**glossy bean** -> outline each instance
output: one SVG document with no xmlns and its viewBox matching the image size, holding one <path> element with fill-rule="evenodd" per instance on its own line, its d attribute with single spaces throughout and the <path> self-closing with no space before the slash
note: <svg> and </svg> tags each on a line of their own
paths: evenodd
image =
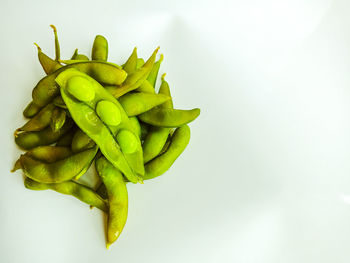
<svg viewBox="0 0 350 263">
<path fill-rule="evenodd" d="M 108 196 L 109 208 L 107 227 L 107 250 L 110 245 L 116 241 L 121 233 L 125 225 L 127 219 L 128 209 L 128 195 L 126 185 L 124 181 L 123 176 L 118 169 L 116 169 L 106 158 L 102 157 L 96 161 L 96 168 L 106 188 Z"/>
<path fill-rule="evenodd" d="M 108 42 L 105 37 L 104 37 L 101 35 L 97 35 L 94 40 L 92 50 L 92 60 L 94 60 L 107 61 L 108 55 Z"/>
<path fill-rule="evenodd" d="M 185 149 L 189 142 L 190 138 L 190 130 L 189 126 L 185 125 L 176 129 L 171 139 L 171 142 L 166 152 L 165 152 L 152 160 L 145 165 L 145 180 L 154 178 L 159 176 L 166 172 Z"/>
<path fill-rule="evenodd" d="M 128 93 L 122 96 L 118 99 L 120 103 L 129 117 L 139 115 L 150 110 L 151 109 L 165 102 L 170 99 L 170 97 L 160 94 L 154 94 L 138 92 L 134 92 L 136 93 Z"/>
<path fill-rule="evenodd" d="M 61 129 L 55 132 L 53 131 L 52 130 L 49 126 L 44 129 L 39 131 L 27 132 L 23 132 L 19 134 L 16 135 L 15 140 L 16 144 L 23 149 L 27 150 L 38 146 L 49 145 L 55 142 L 61 137 L 69 131 L 73 125 L 73 123 L 71 120 L 67 120 Z"/>
<path fill-rule="evenodd" d="M 74 154 L 64 159 L 59 160 L 55 162 L 49 163 L 44 162 L 36 159 L 25 154 L 20 157 L 20 161 L 24 174 L 28 177 L 36 181 L 46 183 L 57 183 L 71 180 L 89 167 L 95 156 L 99 147 L 94 147 L 84 151 Z"/>
<path fill-rule="evenodd" d="M 96 207 L 103 211 L 107 213 L 108 211 L 108 206 L 105 200 L 104 200 L 97 194 L 91 189 L 81 184 L 77 183 L 73 181 L 69 181 L 60 183 L 56 183 L 50 184 L 37 182 L 27 177 L 26 176 L 24 183 L 25 187 L 31 190 L 46 190 L 50 189 L 59 193 L 67 195 L 70 195 L 91 206 Z"/>
</svg>

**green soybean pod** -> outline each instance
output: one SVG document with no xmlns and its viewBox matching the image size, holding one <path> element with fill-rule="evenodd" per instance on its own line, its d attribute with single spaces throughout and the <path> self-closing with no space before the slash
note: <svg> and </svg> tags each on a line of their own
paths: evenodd
<svg viewBox="0 0 350 263">
<path fill-rule="evenodd" d="M 123 66 L 123 69 L 129 74 L 130 74 L 136 71 L 137 57 L 137 48 L 135 47 L 132 52 L 132 53 L 128 59 Z"/>
<path fill-rule="evenodd" d="M 78 49 L 75 49 L 74 53 L 71 58 L 71 60 L 85 61 L 89 61 L 89 59 L 86 55 L 82 54 L 80 54 L 78 53 Z"/>
<path fill-rule="evenodd" d="M 67 109 L 67 107 L 64 102 L 61 96 L 60 95 L 54 98 L 52 103 L 57 107 L 64 109 Z"/>
<path fill-rule="evenodd" d="M 36 45 L 38 52 L 38 58 L 41 65 L 46 74 L 50 74 L 56 70 L 62 67 L 62 65 L 57 61 L 52 59 L 44 53 L 42 51 L 38 44 L 34 43 L 34 45 Z"/>
<path fill-rule="evenodd" d="M 57 146 L 39 146 L 37 147 L 32 149 L 25 153 L 25 154 L 38 160 L 50 163 L 69 157 L 72 153 L 72 151 L 69 147 Z"/>
<path fill-rule="evenodd" d="M 125 225 L 127 219 L 128 211 L 128 195 L 126 185 L 122 175 L 119 170 L 114 167 L 106 158 L 102 157 L 96 161 L 96 167 L 97 171 L 101 178 L 106 188 L 108 196 L 109 208 L 107 228 L 107 250 L 110 246 L 110 245 L 116 241 L 120 235 Z"/>
<path fill-rule="evenodd" d="M 161 77 L 161 84 L 158 93 L 161 94 L 165 95 L 171 98 L 171 95 L 170 88 L 168 83 L 165 79 L 166 73 L 164 73 Z M 169 100 L 168 100 L 161 105 L 162 108 L 168 108 L 172 109 L 173 107 L 173 103 L 172 99 L 171 99 Z"/>
<path fill-rule="evenodd" d="M 78 62 L 73 64 L 67 65 L 57 70 L 56 71 L 40 80 L 33 90 L 32 95 L 34 104 L 39 107 L 43 107 L 54 99 L 59 93 L 59 89 L 55 82 L 56 77 L 62 72 L 68 69 L 73 68 L 78 70 L 87 74 L 93 78 L 100 83 L 104 83 L 108 85 L 119 85 L 126 79 L 127 73 L 123 70 L 115 66 L 105 62 L 101 61 L 85 61 L 83 62 Z"/>
<path fill-rule="evenodd" d="M 84 151 L 74 154 L 64 159 L 56 161 L 57 162 L 48 163 L 35 159 L 25 154 L 20 157 L 20 161 L 24 174 L 28 177 L 36 181 L 46 183 L 58 183 L 71 180 L 85 170 L 88 165 L 89 167 L 97 152 L 98 147 L 94 147 Z"/>
<path fill-rule="evenodd" d="M 24 182 L 25 188 L 32 190 L 47 190 L 49 189 L 65 195 L 70 195 L 91 206 L 96 207 L 103 211 L 107 213 L 108 211 L 108 206 L 105 200 L 104 200 L 97 194 L 91 189 L 83 185 L 73 181 L 70 181 L 59 183 L 50 184 L 37 182 L 27 177 L 26 177 Z"/>
<path fill-rule="evenodd" d="M 106 38 L 101 35 L 97 35 L 94 40 L 92 50 L 92 60 L 96 60 L 107 61 L 108 55 L 108 43 L 106 39 Z"/>
<path fill-rule="evenodd" d="M 136 65 L 136 69 L 137 69 L 141 68 L 144 64 L 145 62 L 143 58 L 137 58 Z"/>
<path fill-rule="evenodd" d="M 66 120 L 66 112 L 65 110 L 58 107 L 57 107 L 53 110 L 50 125 L 51 129 L 55 132 L 62 128 Z"/>
<path fill-rule="evenodd" d="M 144 162 L 146 163 L 153 159 L 159 154 L 160 154 L 165 145 L 168 140 L 171 128 L 152 126 L 147 134 L 143 143 L 143 152 Z M 171 97 L 170 89 L 168 84 L 165 80 L 165 73 L 162 76 L 162 83 L 158 93 Z M 157 107 L 164 108 L 173 108 L 172 99 L 170 99 Z"/>
<path fill-rule="evenodd" d="M 76 126 L 73 126 L 70 130 L 57 140 L 56 146 L 68 146 L 70 147 L 72 143 L 73 137 L 77 128 Z"/>
<path fill-rule="evenodd" d="M 43 108 L 31 119 L 24 125 L 17 130 L 20 131 L 39 131 L 43 129 L 49 125 L 52 117 L 55 106 L 54 105 L 50 103 Z"/>
<path fill-rule="evenodd" d="M 80 128 L 99 146 L 101 151 L 108 160 L 120 170 L 131 182 L 142 182 L 142 177 L 144 173 L 143 160 L 141 142 L 134 133 L 128 117 L 124 110 L 117 100 L 103 88 L 100 84 L 90 77 L 85 74 L 74 69 L 70 69 L 61 73 L 55 80 L 61 88 L 61 93 L 62 97 L 65 102 L 72 117 Z M 134 135 L 129 138 L 132 143 L 136 145 L 135 152 L 124 151 L 129 149 L 121 147 L 119 144 L 124 143 L 123 136 L 119 135 L 120 131 L 128 131 Z M 94 96 L 85 101 L 85 97 L 81 98 L 80 94 L 71 94 L 75 87 L 80 89 L 84 86 L 84 90 L 89 87 Z M 117 140 L 118 137 L 122 138 L 122 141 Z"/>
<path fill-rule="evenodd" d="M 41 161 L 48 162 L 52 162 L 56 161 L 60 159 L 63 159 L 67 157 L 72 153 L 70 149 L 71 148 L 66 147 L 46 146 L 40 146 L 35 148 L 34 148 L 25 153 L 26 155 L 34 158 Z M 16 162 L 11 172 L 13 172 L 19 169 L 22 169 L 21 162 L 20 163 L 21 159 L 20 157 Z"/>
<path fill-rule="evenodd" d="M 55 142 L 72 128 L 73 124 L 72 120 L 68 119 L 65 123 L 61 129 L 55 132 L 53 131 L 52 130 L 49 126 L 42 130 L 38 131 L 28 132 L 24 132 L 20 133 L 15 136 L 15 141 L 17 145 L 21 148 L 26 150 L 31 149 L 38 146 L 49 145 Z"/>
<path fill-rule="evenodd" d="M 75 133 L 73 139 L 72 138 L 71 148 L 73 152 L 78 152 L 94 146 L 95 144 L 93 140 L 81 130 L 79 128 Z"/>
<path fill-rule="evenodd" d="M 130 122 L 135 134 L 140 138 L 141 138 L 141 126 L 137 118 L 138 117 L 129 117 Z"/>
<path fill-rule="evenodd" d="M 161 54 L 160 59 L 154 63 L 154 64 L 145 82 L 140 86 L 139 91 L 143 90 L 144 91 L 149 90 L 149 87 L 152 87 L 154 94 L 154 91 L 158 74 L 160 68 L 161 62 L 162 62 L 164 57 L 163 54 Z"/>
<path fill-rule="evenodd" d="M 136 93 L 128 93 L 120 97 L 118 100 L 122 106 L 129 117 L 139 115 L 150 110 L 151 109 L 165 102 L 170 99 L 170 97 L 160 94 L 154 94 L 138 92 L 134 92 Z"/>
<path fill-rule="evenodd" d="M 152 160 L 145 165 L 145 173 L 144 180 L 151 179 L 159 176 L 166 172 L 185 149 L 189 142 L 190 138 L 190 129 L 188 125 L 184 125 L 176 129 L 171 139 L 171 142 L 166 152 L 165 152 Z"/>
<path fill-rule="evenodd" d="M 155 90 L 154 88 L 147 79 L 146 79 L 139 88 L 136 89 L 136 91 L 142 92 L 146 93 L 155 94 Z"/>
<path fill-rule="evenodd" d="M 23 112 L 23 116 L 27 118 L 31 118 L 35 116 L 42 108 L 42 106 L 37 105 L 33 102 L 30 102 L 24 110 Z"/>
<path fill-rule="evenodd" d="M 146 123 L 156 126 L 173 128 L 174 127 L 178 127 L 186 124 L 194 120 L 198 117 L 200 113 L 200 109 L 198 108 L 193 109 L 189 110 L 185 110 L 161 108 L 155 108 L 151 110 L 141 114 L 138 116 L 140 120 Z"/>
<path fill-rule="evenodd" d="M 127 93 L 138 88 L 147 78 L 154 64 L 156 55 L 159 49 L 159 46 L 152 54 L 151 56 L 142 67 L 137 70 L 129 75 L 128 76 L 125 80 L 121 86 L 107 86 L 106 89 L 116 98 L 118 98 Z"/>
</svg>

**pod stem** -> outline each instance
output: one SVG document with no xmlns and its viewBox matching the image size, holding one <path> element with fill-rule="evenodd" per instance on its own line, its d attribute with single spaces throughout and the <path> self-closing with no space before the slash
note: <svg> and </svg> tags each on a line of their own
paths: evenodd
<svg viewBox="0 0 350 263">
<path fill-rule="evenodd" d="M 55 59 L 56 61 L 60 60 L 60 47 L 58 39 L 57 30 L 55 26 L 54 25 L 50 25 L 50 26 L 53 30 L 55 39 Z"/>
</svg>

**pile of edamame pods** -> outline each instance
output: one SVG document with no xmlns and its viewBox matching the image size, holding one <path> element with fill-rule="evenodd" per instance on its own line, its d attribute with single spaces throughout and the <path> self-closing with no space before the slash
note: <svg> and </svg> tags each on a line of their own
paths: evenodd
<svg viewBox="0 0 350 263">
<path fill-rule="evenodd" d="M 55 42 L 55 59 L 49 58 L 37 44 L 39 61 L 46 74 L 33 89 L 32 100 L 22 113 L 29 119 L 24 125 L 15 131 L 15 143 L 26 152 L 16 161 L 13 171 L 23 169 L 25 187 L 32 190 L 43 190 L 50 189 L 63 194 L 70 195 L 93 207 L 98 208 L 107 214 L 106 244 L 108 248 L 120 235 L 126 222 L 128 210 L 127 182 L 140 183 L 159 176 L 166 172 L 188 145 L 190 138 L 190 129 L 187 124 L 197 118 L 200 113 L 199 109 L 184 110 L 174 109 L 169 87 L 163 73 L 158 93 L 156 90 L 156 82 L 163 55 L 157 60 L 158 47 L 146 61 L 138 57 L 136 47 L 123 66 L 107 61 L 108 43 L 104 36 L 97 35 L 93 43 L 91 59 L 75 50 L 70 60 L 61 60 L 56 27 L 52 26 L 54 32 Z M 82 180 L 93 162 L 99 183 L 93 187 Z"/>
</svg>

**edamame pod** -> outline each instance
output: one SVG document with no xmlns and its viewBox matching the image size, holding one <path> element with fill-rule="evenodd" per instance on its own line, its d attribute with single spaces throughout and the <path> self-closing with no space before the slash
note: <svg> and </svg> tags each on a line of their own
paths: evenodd
<svg viewBox="0 0 350 263">
<path fill-rule="evenodd" d="M 134 134 L 138 136 L 140 139 L 141 137 L 141 127 L 139 122 L 137 118 L 138 117 L 129 117 L 130 122 L 133 130 L 134 130 Z"/>
<path fill-rule="evenodd" d="M 160 59 L 154 63 L 154 64 L 146 80 L 140 87 L 138 90 L 141 91 L 141 90 L 145 91 L 149 90 L 149 87 L 152 87 L 153 91 L 153 92 L 150 93 L 154 93 L 156 82 L 159 70 L 161 63 L 162 62 L 164 57 L 163 54 L 161 54 Z"/>
<path fill-rule="evenodd" d="M 155 126 L 166 127 L 178 127 L 188 123 L 194 120 L 198 117 L 201 109 L 197 108 L 190 110 L 168 109 L 160 108 L 153 108 L 153 109 L 142 114 L 137 117 L 144 122 Z"/>
<path fill-rule="evenodd" d="M 93 46 L 92 49 L 92 60 L 94 60 L 107 61 L 108 55 L 108 42 L 105 37 L 104 37 L 101 35 L 97 35 L 94 40 Z"/>
<path fill-rule="evenodd" d="M 67 108 L 61 96 L 60 95 L 56 97 L 55 97 L 52 103 L 56 106 L 63 109 L 67 109 Z"/>
<path fill-rule="evenodd" d="M 55 132 L 62 128 L 66 120 L 66 111 L 63 109 L 57 107 L 53 110 L 50 125 L 51 129 Z"/>
<path fill-rule="evenodd" d="M 32 149 L 25 153 L 27 155 L 36 159 L 44 162 L 51 163 L 66 158 L 72 154 L 72 150 L 68 147 L 58 146 L 39 146 L 37 147 Z"/>
<path fill-rule="evenodd" d="M 73 152 L 78 152 L 83 150 L 89 148 L 93 147 L 95 144 L 93 140 L 81 130 L 79 128 L 75 133 L 73 139 L 72 138 L 71 148 Z"/>
<path fill-rule="evenodd" d="M 104 156 L 114 165 L 132 182 L 142 182 L 142 177 L 144 172 L 141 142 L 134 133 L 127 115 L 118 101 L 97 82 L 95 80 L 83 73 L 74 69 L 67 69 L 56 77 L 56 81 L 61 88 L 61 93 L 62 97 L 65 102 L 72 117 L 81 130 L 85 132 L 99 147 Z M 124 143 L 123 136 L 118 136 L 120 132 L 126 133 L 126 131 L 130 133 L 129 142 L 136 146 L 133 152 L 127 151 L 130 149 L 119 145 Z M 84 86 L 84 98 L 75 92 L 75 98 L 72 93 L 77 87 L 77 91 Z M 86 99 L 87 90 L 95 96 L 87 96 L 92 100 L 81 101 Z M 116 121 L 116 115 L 120 119 L 117 125 L 113 125 Z M 120 137 L 122 141 L 117 138 Z"/>
<path fill-rule="evenodd" d="M 44 53 L 42 51 L 38 44 L 34 43 L 36 45 L 38 52 L 38 58 L 41 65 L 46 74 L 50 74 L 54 72 L 56 70 L 62 67 L 62 66 L 58 61 L 54 60 L 49 57 Z"/>
<path fill-rule="evenodd" d="M 25 154 L 20 157 L 20 161 L 24 174 L 28 177 L 36 181 L 46 183 L 58 183 L 71 180 L 78 175 L 90 165 L 94 158 L 97 152 L 98 148 L 97 146 L 89 149 L 72 155 L 64 159 L 51 163 L 47 163 L 33 158 Z"/>
<path fill-rule="evenodd" d="M 134 72 L 135 72 L 136 68 L 137 60 L 137 48 L 135 47 L 132 52 L 132 53 L 128 59 L 123 66 L 123 69 L 128 73 L 126 74 L 130 74 Z"/>
<path fill-rule="evenodd" d="M 144 180 L 151 179 L 159 176 L 166 172 L 185 149 L 189 142 L 190 138 L 190 129 L 188 125 L 184 125 L 176 129 L 171 139 L 171 142 L 166 152 L 149 162 L 145 166 L 145 173 Z"/>
<path fill-rule="evenodd" d="M 146 163 L 153 159 L 159 154 L 160 154 L 166 143 L 168 139 L 171 128 L 152 126 L 145 139 L 143 143 L 143 152 L 144 162 Z M 162 79 L 162 83 L 159 90 L 158 94 L 163 94 L 171 97 L 170 91 L 168 83 L 164 80 L 165 74 L 163 74 Z M 157 107 L 162 108 L 173 108 L 172 99 L 170 99 Z"/>
<path fill-rule="evenodd" d="M 142 67 L 143 66 L 145 62 L 143 58 L 137 58 L 136 67 L 136 69 L 138 69 Z"/>
<path fill-rule="evenodd" d="M 142 92 L 146 93 L 155 94 L 155 90 L 151 84 L 149 83 L 147 79 L 146 79 L 139 88 L 136 89 L 136 91 Z"/>
<path fill-rule="evenodd" d="M 55 142 L 61 137 L 69 131 L 73 125 L 73 123 L 71 120 L 67 120 L 61 129 L 55 132 L 53 131 L 52 130 L 49 126 L 44 129 L 39 131 L 27 132 L 23 132 L 15 136 L 15 141 L 18 146 L 26 150 L 31 149 L 38 146 L 49 145 Z"/>
<path fill-rule="evenodd" d="M 138 115 L 142 113 L 146 112 L 155 107 L 165 102 L 170 99 L 170 97 L 160 94 L 154 94 L 138 92 L 134 92 L 136 93 L 128 93 L 120 97 L 118 100 L 122 106 L 129 117 Z"/>
<path fill-rule="evenodd" d="M 42 108 L 42 106 L 39 106 L 35 104 L 32 102 L 30 102 L 24 110 L 23 112 L 23 116 L 27 118 L 31 118 L 37 114 Z"/>
<path fill-rule="evenodd" d="M 123 177 L 119 170 L 114 167 L 106 158 L 102 157 L 96 161 L 96 167 L 97 171 L 101 178 L 105 186 L 107 191 L 109 204 L 109 208 L 107 228 L 107 250 L 110 245 L 116 241 L 121 233 L 125 225 L 127 219 L 128 209 L 128 195 L 126 185 L 124 181 Z"/>
<path fill-rule="evenodd" d="M 56 146 L 69 146 L 70 148 L 72 141 L 73 137 L 77 128 L 76 126 L 73 126 L 69 131 L 57 140 Z"/>
<path fill-rule="evenodd" d="M 71 60 L 85 61 L 89 61 L 89 59 L 86 55 L 82 54 L 80 54 L 78 53 L 78 49 L 75 49 L 74 53 L 71 58 Z"/>
<path fill-rule="evenodd" d="M 85 186 L 80 184 L 73 181 L 70 181 L 59 183 L 50 184 L 37 182 L 27 177 L 26 176 L 24 183 L 25 187 L 31 190 L 46 190 L 50 189 L 55 191 L 66 195 L 70 195 L 75 197 L 81 201 L 91 206 L 96 207 L 103 211 L 107 213 L 108 211 L 108 206 L 105 200 L 104 200 L 97 194 L 91 189 Z"/>
<path fill-rule="evenodd" d="M 85 73 L 89 75 L 97 81 L 103 83 L 110 85 L 119 85 L 126 79 L 127 73 L 123 70 L 115 66 L 105 62 L 99 61 L 84 61 L 65 66 L 57 70 L 53 73 L 47 76 L 40 80 L 33 90 L 32 95 L 34 104 L 40 107 L 42 107 L 49 103 L 52 100 L 59 94 L 59 90 L 55 82 L 55 78 L 62 72 L 68 69 L 73 68 Z"/>
<path fill-rule="evenodd" d="M 133 73 L 129 75 L 128 76 L 125 81 L 122 85 L 118 87 L 116 86 L 110 86 L 106 87 L 109 92 L 116 98 L 118 98 L 127 93 L 138 88 L 147 78 L 154 64 L 156 55 L 159 49 L 159 46 L 153 53 L 151 56 L 142 67 L 137 70 Z"/>
<path fill-rule="evenodd" d="M 50 123 L 55 107 L 52 103 L 50 103 L 43 108 L 31 119 L 24 125 L 17 130 L 19 131 L 39 131 L 47 127 Z"/>
</svg>

